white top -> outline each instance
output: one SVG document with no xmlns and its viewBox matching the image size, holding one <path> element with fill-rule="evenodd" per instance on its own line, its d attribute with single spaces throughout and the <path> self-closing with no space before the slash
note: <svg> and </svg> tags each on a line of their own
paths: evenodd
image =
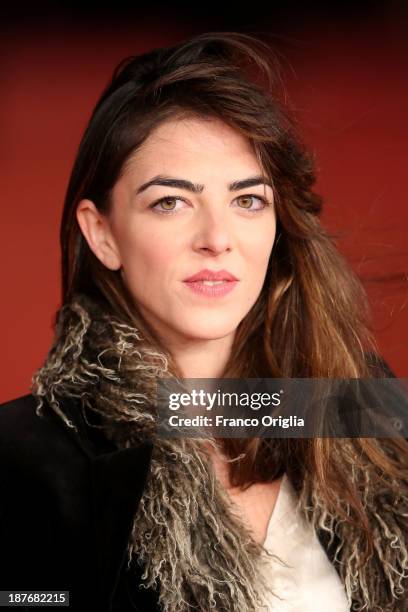
<svg viewBox="0 0 408 612">
<path fill-rule="evenodd" d="M 285 612 L 349 612 L 350 608 L 348 604 L 345 589 L 335 569 L 329 560 L 313 528 L 296 508 L 297 495 L 286 474 L 284 474 L 273 512 L 269 523 L 264 547 L 291 566 L 286 567 L 274 559 L 265 557 L 267 561 L 263 569 L 267 576 L 268 584 L 281 599 L 269 593 L 265 594 L 265 606 L 261 610 Z"/>
</svg>

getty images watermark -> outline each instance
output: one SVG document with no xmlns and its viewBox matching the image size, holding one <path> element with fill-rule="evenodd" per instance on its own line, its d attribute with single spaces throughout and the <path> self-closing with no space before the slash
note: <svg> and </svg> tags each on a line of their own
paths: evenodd
<svg viewBox="0 0 408 612">
<path fill-rule="evenodd" d="M 157 380 L 157 431 L 159 435 L 169 437 L 257 437 L 408 437 L 408 379 L 389 378 L 385 379 L 274 379 L 270 378 L 248 379 L 184 379 L 168 378 Z"/>
<path fill-rule="evenodd" d="M 212 411 L 218 408 L 230 408 L 238 406 L 248 408 L 254 412 L 266 407 L 270 408 L 280 406 L 284 389 L 274 393 L 239 393 L 223 392 L 219 389 L 215 392 L 209 392 L 202 389 L 192 389 L 190 393 L 185 392 L 179 393 L 169 393 L 168 404 L 169 410 L 177 411 L 185 407 L 197 407 L 206 411 Z M 213 417 L 205 414 L 198 414 L 194 416 L 188 416 L 177 414 L 168 416 L 168 422 L 171 427 L 225 427 L 229 428 L 244 427 L 259 427 L 260 423 L 264 427 L 304 427 L 304 418 L 298 418 L 295 414 L 286 417 L 278 416 L 274 417 L 270 414 L 265 414 L 261 417 L 255 416 L 226 416 L 225 410 L 222 414 L 217 414 Z"/>
</svg>

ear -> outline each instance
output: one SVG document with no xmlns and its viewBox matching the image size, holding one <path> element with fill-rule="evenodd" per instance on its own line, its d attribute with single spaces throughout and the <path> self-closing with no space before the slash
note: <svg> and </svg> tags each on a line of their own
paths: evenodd
<svg viewBox="0 0 408 612">
<path fill-rule="evenodd" d="M 84 199 L 79 202 L 76 212 L 76 217 L 81 230 L 90 248 L 97 258 L 108 268 L 112 270 L 117 270 L 121 268 L 121 258 L 114 238 L 107 217 L 98 211 L 95 205 L 91 200 Z"/>
</svg>

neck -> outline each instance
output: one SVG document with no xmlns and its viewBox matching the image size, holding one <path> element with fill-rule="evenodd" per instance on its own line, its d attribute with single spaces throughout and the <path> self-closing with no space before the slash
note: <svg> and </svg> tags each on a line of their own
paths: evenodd
<svg viewBox="0 0 408 612">
<path fill-rule="evenodd" d="M 234 334 L 211 340 L 199 340 L 195 339 L 181 344 L 166 345 L 168 349 L 179 366 L 184 378 L 221 378 L 228 360 L 230 356 Z"/>
</svg>

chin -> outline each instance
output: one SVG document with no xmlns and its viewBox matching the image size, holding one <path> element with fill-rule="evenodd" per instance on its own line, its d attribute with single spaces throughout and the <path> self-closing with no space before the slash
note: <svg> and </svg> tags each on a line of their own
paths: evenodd
<svg viewBox="0 0 408 612">
<path fill-rule="evenodd" d="M 214 340 L 224 338 L 234 333 L 238 324 L 234 326 L 231 325 L 231 321 L 227 322 L 220 322 L 208 320 L 207 322 L 203 321 L 195 325 L 193 324 L 186 328 L 180 330 L 184 336 L 189 338 L 192 340 Z"/>
</svg>

